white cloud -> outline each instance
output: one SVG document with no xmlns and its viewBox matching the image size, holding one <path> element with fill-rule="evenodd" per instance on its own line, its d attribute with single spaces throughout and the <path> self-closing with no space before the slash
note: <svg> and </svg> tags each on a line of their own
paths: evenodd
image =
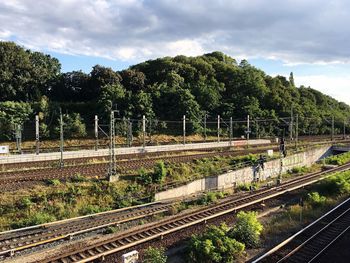
<svg viewBox="0 0 350 263">
<path fill-rule="evenodd" d="M 253 57 L 278 58 L 287 63 L 349 63 L 350 53 L 348 46 L 350 40 L 350 7 L 346 0 L 304 0 L 253 0 L 249 1 L 239 0 L 222 0 L 218 1 L 206 0 L 170 0 L 156 1 L 134 0 L 34 0 L 14 0 L 0 2 L 0 39 L 14 39 L 27 47 L 73 54 L 99 56 L 115 59 L 131 59 L 135 62 L 159 56 L 182 54 L 191 55 L 218 50 L 224 51 L 232 56 L 249 58 Z"/>
<path fill-rule="evenodd" d="M 309 86 L 322 92 L 340 101 L 342 101 L 350 105 L 350 76 L 336 76 L 314 75 L 310 75 L 308 76 L 294 76 L 296 85 L 301 86 L 299 85 Z"/>
</svg>

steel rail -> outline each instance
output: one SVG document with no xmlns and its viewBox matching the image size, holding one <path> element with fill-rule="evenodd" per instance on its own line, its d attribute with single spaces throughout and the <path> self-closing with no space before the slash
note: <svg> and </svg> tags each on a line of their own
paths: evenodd
<svg viewBox="0 0 350 263">
<path fill-rule="evenodd" d="M 249 196 L 238 199 L 225 201 L 188 213 L 163 220 L 155 224 L 149 225 L 139 229 L 121 234 L 112 236 L 111 238 L 86 247 L 82 249 L 76 249 L 60 255 L 45 259 L 44 262 L 88 262 L 133 247 L 140 244 L 189 227 L 198 224 L 205 223 L 210 220 L 252 205 L 297 189 L 321 180 L 329 176 L 335 172 L 350 170 L 350 164 L 349 164 L 326 171 L 312 174 L 286 182 L 277 187 L 262 190 Z"/>
<path fill-rule="evenodd" d="M 350 207 L 343 212 L 339 215 L 336 215 L 334 219 L 333 219 L 325 225 L 320 228 L 317 232 L 313 234 L 302 243 L 287 254 L 276 262 L 280 263 L 288 260 L 297 253 L 305 254 L 302 251 L 306 246 L 315 241 L 316 237 L 318 240 L 318 247 L 321 243 L 325 243 L 326 246 L 320 249 L 317 254 L 312 256 L 311 260 L 307 260 L 304 262 L 311 262 L 318 256 L 336 240 L 341 235 L 349 228 L 350 216 Z M 332 227 L 338 227 L 334 224 L 344 223 L 340 220 L 345 220 L 345 224 L 346 228 L 336 229 L 329 229 Z M 337 236 L 331 236 L 322 237 L 322 235 L 327 235 L 330 230 L 332 234 Z M 343 203 L 343 206 L 350 201 L 349 198 L 346 203 Z M 336 211 L 334 209 L 333 213 Z M 303 258 L 307 258 L 303 256 Z"/>
<path fill-rule="evenodd" d="M 128 222 L 166 212 L 172 205 L 169 203 L 154 202 L 146 205 L 142 205 L 109 211 L 81 217 L 69 219 L 15 230 L 7 231 L 0 233 L 0 256 L 12 256 L 15 252 L 53 242 L 59 240 L 66 239 L 70 239 L 74 236 L 85 233 Z"/>
</svg>

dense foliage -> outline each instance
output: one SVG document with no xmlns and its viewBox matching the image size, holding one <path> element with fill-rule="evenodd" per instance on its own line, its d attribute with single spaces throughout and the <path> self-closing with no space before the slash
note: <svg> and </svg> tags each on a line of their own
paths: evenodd
<svg viewBox="0 0 350 263">
<path fill-rule="evenodd" d="M 237 215 L 237 221 L 234 226 L 230 232 L 230 236 L 235 239 L 243 243 L 249 248 L 253 248 L 258 246 L 260 242 L 260 236 L 263 229 L 263 228 L 262 224 L 258 221 L 257 216 L 257 212 L 248 212 L 240 211 Z"/>
<path fill-rule="evenodd" d="M 268 124 L 262 122 L 258 130 L 262 134 L 278 133 L 278 117 L 288 117 L 292 107 L 294 113 L 299 115 L 299 123 L 300 133 L 330 133 L 330 125 L 325 121 L 334 115 L 336 122 L 336 130 L 341 131 L 343 120 L 350 118 L 350 107 L 344 103 L 339 102 L 313 89 L 305 87 L 295 87 L 292 73 L 289 79 L 282 76 L 271 77 L 243 60 L 239 63 L 234 59 L 220 52 L 214 52 L 196 57 L 177 56 L 173 57 L 166 57 L 148 61 L 132 66 L 128 69 L 120 71 L 98 65 L 94 66 L 89 74 L 79 71 L 61 73 L 59 60 L 42 53 L 26 50 L 11 42 L 0 42 L 0 125 L 8 127 L 17 122 L 23 122 L 29 117 L 33 120 L 33 114 L 42 113 L 43 125 L 57 125 L 58 106 L 62 107 L 64 113 L 71 114 L 80 113 L 82 121 L 92 124 L 94 115 L 98 114 L 101 120 L 107 120 L 111 105 L 117 104 L 120 116 L 140 119 L 143 114 L 152 119 L 173 120 L 180 120 L 184 114 L 192 121 L 191 131 L 199 131 L 202 125 L 201 120 L 207 112 L 213 119 L 218 113 L 224 118 L 244 119 L 249 114 L 254 119 L 269 119 Z M 48 137 L 54 135 L 54 129 L 43 127 Z M 41 102 L 44 97 L 48 104 L 43 110 Z M 85 132 L 80 128 L 76 138 Z M 72 114 L 73 121 L 81 118 Z M 256 133 L 258 128 L 254 126 L 252 132 Z M 52 115 L 56 115 L 52 123 Z M 9 108 L 5 103 L 10 103 Z M 11 135 L 6 133 L 7 138 Z"/>
<path fill-rule="evenodd" d="M 230 263 L 235 261 L 239 257 L 243 254 L 245 248 L 244 244 L 232 238 L 228 235 L 229 229 L 224 223 L 218 227 L 214 226 L 210 226 L 206 232 L 201 235 L 194 235 L 191 239 L 189 243 L 188 250 L 188 262 L 209 263 L 215 263 L 213 262 L 222 263 Z"/>
<path fill-rule="evenodd" d="M 143 263 L 166 263 L 167 259 L 167 255 L 166 257 L 164 248 L 159 248 L 149 247 L 145 250 L 144 254 L 144 258 Z"/>
</svg>

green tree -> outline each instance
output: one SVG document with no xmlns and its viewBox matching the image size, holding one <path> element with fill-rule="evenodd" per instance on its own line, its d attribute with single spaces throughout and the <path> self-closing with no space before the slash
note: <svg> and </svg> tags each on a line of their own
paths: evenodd
<svg viewBox="0 0 350 263">
<path fill-rule="evenodd" d="M 0 102 L 0 138 L 3 139 L 10 140 L 13 135 L 14 130 L 16 125 L 21 125 L 23 128 L 23 123 L 28 120 L 31 115 L 33 111 L 29 103 L 20 102 L 6 101 L 4 102 Z"/>
<path fill-rule="evenodd" d="M 256 212 L 248 212 L 240 211 L 237 215 L 237 221 L 234 226 L 230 232 L 230 236 L 238 241 L 243 243 L 249 248 L 253 248 L 258 246 L 260 242 L 260 236 L 263 229 L 263 228 L 262 224 L 258 221 Z"/>
<path fill-rule="evenodd" d="M 24 49 L 12 42 L 0 42 L 0 101 L 13 100 L 27 100 L 27 89 L 31 79 L 31 67 L 30 56 Z"/>
<path fill-rule="evenodd" d="M 203 263 L 211 263 L 215 262 L 222 263 L 229 263 L 233 262 L 238 258 L 243 255 L 245 245 L 236 240 L 232 238 L 228 235 L 229 229 L 225 224 L 218 227 L 214 226 L 210 226 L 206 232 L 200 235 L 194 235 L 189 242 L 188 249 L 188 262 Z"/>
<path fill-rule="evenodd" d="M 73 113 L 71 114 L 63 114 L 64 136 L 67 138 L 80 138 L 86 136 L 86 126 L 83 122 L 83 120 L 80 115 L 79 113 Z M 55 129 L 55 133 L 59 135 L 60 129 L 58 125 Z"/>
<path fill-rule="evenodd" d="M 167 259 L 167 255 L 166 257 L 164 248 L 159 248 L 149 247 L 145 250 L 144 254 L 144 258 L 143 263 L 166 263 Z"/>
<path fill-rule="evenodd" d="M 104 86 L 102 88 L 101 94 L 98 100 L 98 102 L 100 106 L 103 111 L 103 113 L 107 114 L 111 111 L 111 107 L 117 104 L 119 109 L 120 109 L 120 105 L 123 104 L 123 100 L 125 96 L 125 90 L 123 86 L 118 82 L 118 83 L 111 84 L 107 84 Z"/>
</svg>

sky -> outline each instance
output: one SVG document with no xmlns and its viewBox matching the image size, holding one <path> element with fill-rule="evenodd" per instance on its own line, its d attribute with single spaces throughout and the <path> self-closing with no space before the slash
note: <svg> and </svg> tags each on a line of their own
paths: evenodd
<svg viewBox="0 0 350 263">
<path fill-rule="evenodd" d="M 95 64 L 112 67 L 116 71 L 146 60 L 166 56 L 186 55 L 195 56 L 214 51 L 221 51 L 239 60 L 245 59 L 271 76 L 280 75 L 289 76 L 290 71 L 294 73 L 294 78 L 297 85 L 310 86 L 350 105 L 350 3 L 345 0 L 192 0 L 9 0 L 0 2 L 0 40 L 13 41 L 27 48 L 47 53 L 59 59 L 62 65 L 62 71 L 82 70 L 88 73 Z"/>
</svg>

